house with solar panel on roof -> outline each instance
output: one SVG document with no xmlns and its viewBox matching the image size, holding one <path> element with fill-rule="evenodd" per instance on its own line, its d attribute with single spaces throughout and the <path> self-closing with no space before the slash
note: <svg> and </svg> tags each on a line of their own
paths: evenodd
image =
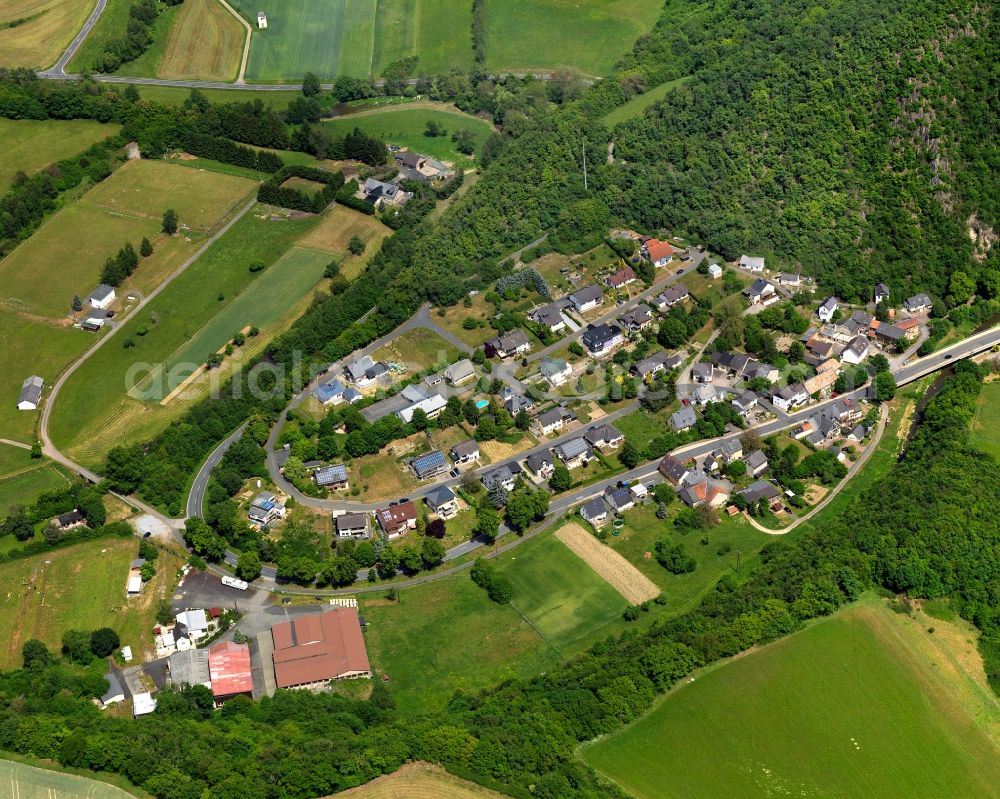
<svg viewBox="0 0 1000 799">
<path fill-rule="evenodd" d="M 261 527 L 265 527 L 277 520 L 283 518 L 285 514 L 285 506 L 284 501 L 271 492 L 264 491 L 259 493 L 253 500 L 248 511 L 248 516 L 251 522 Z"/>
<path fill-rule="evenodd" d="M 434 450 L 428 453 L 415 457 L 409 461 L 409 466 L 415 477 L 419 480 L 425 480 L 430 479 L 448 470 L 449 466 L 443 452 L 438 450 Z"/>
<path fill-rule="evenodd" d="M 348 473 L 346 467 L 341 464 L 331 464 L 333 465 L 322 466 L 313 472 L 313 478 L 317 486 L 331 490 L 343 490 L 349 487 Z"/>
</svg>

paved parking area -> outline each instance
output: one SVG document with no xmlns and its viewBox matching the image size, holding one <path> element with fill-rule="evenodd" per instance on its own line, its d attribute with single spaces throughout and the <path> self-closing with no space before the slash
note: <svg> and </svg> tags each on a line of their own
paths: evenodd
<svg viewBox="0 0 1000 799">
<path fill-rule="evenodd" d="M 189 608 L 212 608 L 235 609 L 243 613 L 266 605 L 272 600 L 268 592 L 251 589 L 244 591 L 223 585 L 219 577 L 211 573 L 191 570 L 178 587 L 172 599 L 171 607 L 174 614 Z"/>
</svg>

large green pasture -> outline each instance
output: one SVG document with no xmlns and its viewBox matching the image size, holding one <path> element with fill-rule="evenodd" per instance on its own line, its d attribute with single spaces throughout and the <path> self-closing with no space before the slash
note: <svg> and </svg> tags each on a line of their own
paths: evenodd
<svg viewBox="0 0 1000 799">
<path fill-rule="evenodd" d="M 376 0 L 305 0 L 292 6 L 280 0 L 237 0 L 234 4 L 254 25 L 246 79 L 264 82 L 298 82 L 306 72 L 312 72 L 323 79 L 331 79 L 341 74 L 364 78 L 370 75 L 374 42 Z M 256 13 L 263 10 L 268 16 L 267 30 L 256 30 Z"/>
<path fill-rule="evenodd" d="M 473 65 L 472 32 L 472 0 L 378 0 L 375 43 L 374 72 L 379 74 L 392 62 L 410 55 L 418 55 L 417 73 L 444 74 L 454 68 L 467 69 Z"/>
<path fill-rule="evenodd" d="M 0 432 L 0 437 L 31 443 L 34 439 L 34 432 L 39 411 L 21 411 L 15 407 L 24 379 L 32 375 L 42 376 L 45 382 L 44 397 L 61 371 L 94 341 L 93 335 L 71 328 L 25 318 L 3 310 L 0 314 Z"/>
<path fill-rule="evenodd" d="M 112 124 L 103 124 L 88 120 L 45 121 L 0 119 L 0 140 L 4 145 L 4 155 L 0 162 L 0 194 L 9 189 L 17 172 L 22 171 L 30 176 L 44 167 L 83 151 L 95 143 L 114 135 L 120 127 Z"/>
<path fill-rule="evenodd" d="M 669 694 L 657 707 L 628 728 L 582 749 L 583 759 L 638 799 L 798 796 L 809 797 L 995 797 L 1000 795 L 1000 751 L 939 672 L 891 631 L 898 622 L 886 609 L 861 605 L 821 621 L 795 635 L 701 673 Z"/>
<path fill-rule="evenodd" d="M 486 66 L 493 70 L 526 70 L 575 66 L 586 74 L 603 75 L 628 51 L 640 36 L 650 31 L 663 5 L 662 0 L 486 0 Z"/>
<path fill-rule="evenodd" d="M 59 448 L 96 466 L 109 448 L 122 441 L 140 440 L 156 433 L 181 407 L 180 402 L 161 407 L 157 402 L 144 403 L 130 398 L 128 393 L 145 375 L 191 341 L 257 279 L 268 275 L 269 269 L 251 274 L 247 266 L 257 259 L 272 267 L 282 254 L 320 218 L 315 216 L 301 219 L 271 219 L 267 206 L 255 206 L 115 335 L 115 340 L 94 354 L 65 384 L 50 420 L 50 434 Z M 124 341 L 131 341 L 135 346 L 125 350 Z M 228 335 L 234 334 L 242 325 L 238 325 Z"/>
<path fill-rule="evenodd" d="M 974 445 L 1000 460 L 1000 381 L 994 381 L 984 385 L 979 397 L 976 414 L 973 421 L 971 439 Z"/>
<path fill-rule="evenodd" d="M 607 626 L 619 620 L 629 603 L 582 560 L 554 536 L 547 534 L 516 548 L 498 568 L 511 582 L 513 589 L 512 605 L 524 616 L 547 642 L 564 656 L 572 654 L 606 631 Z"/>
<path fill-rule="evenodd" d="M 454 132 L 464 129 L 470 131 L 474 136 L 477 152 L 491 132 L 490 125 L 485 121 L 446 107 L 416 108 L 405 106 L 387 106 L 387 107 L 339 117 L 323 123 L 333 136 L 343 136 L 356 128 L 386 141 L 438 159 L 456 162 L 464 158 L 455 148 L 451 137 Z M 429 137 L 424 135 L 428 121 L 435 121 L 448 132 L 445 136 Z"/>
<path fill-rule="evenodd" d="M 11 507 L 17 505 L 29 506 L 41 492 L 52 490 L 66 486 L 68 480 L 61 468 L 47 460 L 42 461 L 34 460 L 20 468 L 0 473 L 0 519 L 5 518 Z M 12 546 L 20 545 L 10 536 L 0 537 L 0 551 L 6 550 L 5 544 Z M 11 449 L 8 445 L 0 445 L 4 450 Z M 28 453 L 24 451 L 26 458 Z"/>
<path fill-rule="evenodd" d="M 202 238 L 241 202 L 255 186 L 249 179 L 184 168 L 164 161 L 130 161 L 87 192 L 78 201 L 54 214 L 38 231 L 0 263 L 0 302 L 6 301 L 13 309 L 60 319 L 68 314 L 74 294 L 84 298 L 98 283 L 105 259 L 113 256 L 123 244 L 130 241 L 137 251 L 142 237 L 149 237 L 155 247 L 152 257 L 143 260 L 128 284 L 147 292 L 197 248 L 196 239 Z M 182 226 L 181 235 L 169 238 L 161 234 L 162 213 L 170 207 L 176 211 Z"/>
<path fill-rule="evenodd" d="M 409 713 L 440 710 L 456 690 L 474 691 L 508 678 L 533 676 L 553 666 L 559 659 L 557 653 L 543 641 L 533 627 L 510 605 L 501 606 L 489 600 L 485 592 L 472 582 L 466 571 L 457 575 L 403 590 L 399 605 L 383 600 L 364 600 L 364 614 L 370 626 L 366 630 L 368 650 L 374 669 L 389 678 L 389 685 L 402 712 Z"/>
</svg>

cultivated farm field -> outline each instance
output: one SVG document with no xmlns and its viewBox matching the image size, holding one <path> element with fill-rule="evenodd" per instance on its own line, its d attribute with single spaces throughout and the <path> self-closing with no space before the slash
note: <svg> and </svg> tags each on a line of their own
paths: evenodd
<svg viewBox="0 0 1000 799">
<path fill-rule="evenodd" d="M 154 254 L 143 261 L 124 287 L 148 292 L 197 249 L 197 241 L 235 209 L 255 187 L 253 180 L 183 168 L 163 161 L 138 160 L 127 163 L 72 204 L 59 211 L 0 264 L 4 296 L 0 300 L 16 311 L 59 319 L 68 313 L 74 294 L 84 298 L 98 283 L 103 262 L 129 240 L 136 249 L 145 235 L 154 246 Z M 167 237 L 160 232 L 162 214 L 168 207 L 178 211 L 182 235 Z"/>
<path fill-rule="evenodd" d="M 172 79 L 219 80 L 224 81 L 234 80 L 238 74 L 247 30 L 218 0 L 185 0 L 173 21 L 156 71 L 157 77 Z"/>
<path fill-rule="evenodd" d="M 405 765 L 396 771 L 382 776 L 361 786 L 337 794 L 335 799 L 505 799 L 504 795 L 495 792 L 449 774 L 441 767 L 427 763 L 413 762 Z"/>
<path fill-rule="evenodd" d="M 50 434 L 58 447 L 76 460 L 98 466 L 107 450 L 123 441 L 146 441 L 187 408 L 190 403 L 174 401 L 164 407 L 158 403 L 167 392 L 159 387 L 147 402 L 134 399 L 128 394 L 155 366 L 171 359 L 256 281 L 267 275 L 278 259 L 317 222 L 317 217 L 271 219 L 270 207 L 257 205 L 234 224 L 223 236 L 115 335 L 118 340 L 99 350 L 66 382 L 50 420 Z M 250 262 L 261 259 L 269 268 L 257 273 L 248 272 Z M 130 371 L 136 363 L 144 365 L 128 380 Z M 247 323 L 239 324 L 225 335 L 232 336 Z M 122 344 L 128 339 L 135 345 L 127 349 Z M 257 343 L 267 339 L 262 335 L 250 342 Z M 100 404 L 93 401 L 94 395 L 102 397 Z"/>
<path fill-rule="evenodd" d="M 864 603 L 817 622 L 797 634 L 702 672 L 683 683 L 636 723 L 583 749 L 584 760 L 639 799 L 793 795 L 806 796 L 901 796 L 916 797 L 997 796 L 1000 779 L 1000 748 L 957 694 L 955 687 L 920 651 L 897 632 L 902 621 L 884 607 Z"/>
<path fill-rule="evenodd" d="M 382 241 L 393 232 L 373 216 L 367 215 L 340 205 L 336 205 L 325 213 L 321 221 L 299 242 L 301 246 L 315 249 L 343 257 L 341 264 L 341 273 L 350 280 L 360 275 L 370 259 L 379 250 Z M 348 244 L 353 236 L 360 238 L 366 245 L 363 253 L 359 257 L 349 253 Z"/>
<path fill-rule="evenodd" d="M 7 760 L 0 760 L 0 790 L 11 792 L 3 794 L 20 799 L 129 799 L 134 795 L 117 787 L 99 781 L 61 772 L 32 766 Z"/>
<path fill-rule="evenodd" d="M 628 51 L 639 37 L 651 30 L 663 4 L 657 0 L 505 0 L 501 4 L 495 0 L 486 0 L 486 67 L 492 70 L 552 69 L 571 66 L 591 75 L 605 75 L 618 59 Z"/>
<path fill-rule="evenodd" d="M 80 29 L 95 5 L 95 0 L 5 0 L 0 6 L 0 53 L 0 67 L 14 67 L 43 68 L 51 66 Z M 18 25 L 9 24 L 21 20 Z"/>
<path fill-rule="evenodd" d="M 104 538 L 54 550 L 45 554 L 0 565 L 0 670 L 20 666 L 21 648 L 25 640 L 36 637 L 58 652 L 62 634 L 69 629 L 91 630 L 103 626 L 110 626 L 119 633 L 123 644 L 132 646 L 140 658 L 145 650 L 152 648 L 151 630 L 158 602 L 172 586 L 180 560 L 175 556 L 163 552 L 156 561 L 157 575 L 144 586 L 141 597 L 125 600 L 125 587 L 130 561 L 136 557 L 138 542 L 133 538 Z"/>
<path fill-rule="evenodd" d="M 89 120 L 41 121 L 0 119 L 0 140 L 4 145 L 4 157 L 0 161 L 0 194 L 9 189 L 17 172 L 22 171 L 30 176 L 49 165 L 88 149 L 91 145 L 117 133 L 119 126 L 112 124 L 103 124 Z"/>
<path fill-rule="evenodd" d="M 605 545 L 579 524 L 569 523 L 555 533 L 555 537 L 564 544 L 628 601 L 632 604 L 637 604 L 654 599 L 660 592 L 656 584 L 640 572 L 620 554 Z"/>
<path fill-rule="evenodd" d="M 453 107 L 435 103 L 421 103 L 382 107 L 334 118 L 323 123 L 332 136 L 342 137 L 356 128 L 390 143 L 442 160 L 458 163 L 467 159 L 454 148 L 451 134 L 462 129 L 469 130 L 473 135 L 477 152 L 492 130 L 486 121 L 463 113 Z M 447 131 L 445 136 L 431 137 L 424 135 L 428 121 L 435 121 Z"/>
</svg>

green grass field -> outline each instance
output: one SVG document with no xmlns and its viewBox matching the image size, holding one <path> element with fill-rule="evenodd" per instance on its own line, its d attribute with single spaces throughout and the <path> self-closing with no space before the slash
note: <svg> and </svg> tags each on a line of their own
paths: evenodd
<svg viewBox="0 0 1000 799">
<path fill-rule="evenodd" d="M 473 65 L 473 56 L 471 32 L 472 20 L 472 5 L 468 0 L 378 0 L 374 56 L 374 72 L 380 74 L 390 63 L 407 56 L 416 54 L 419 58 L 417 72 L 429 74 L 443 74 L 453 68 L 468 69 Z"/>
<path fill-rule="evenodd" d="M 157 76 L 159 72 L 159 66 L 164 57 L 173 26 L 182 14 L 182 5 L 163 6 L 153 26 L 152 32 L 153 40 L 149 47 L 136 59 L 121 65 L 115 74 L 137 77 L 146 76 Z M 223 79 L 233 79 L 233 75 L 228 75 Z M 172 75 L 168 77 L 187 77 L 189 76 Z"/>
<path fill-rule="evenodd" d="M 469 116 L 449 107 L 434 103 L 434 107 L 387 107 L 337 118 L 324 123 L 331 135 L 342 136 L 357 128 L 391 143 L 443 160 L 462 163 L 465 159 L 455 148 L 450 135 L 461 129 L 469 130 L 474 136 L 477 152 L 491 132 L 490 125 L 483 120 Z M 430 137 L 424 135 L 428 121 L 435 121 L 447 131 L 446 136 Z"/>
<path fill-rule="evenodd" d="M 114 255 L 127 240 L 137 249 L 142 236 L 150 237 L 155 253 L 143 261 L 125 286 L 148 292 L 197 249 L 197 241 L 230 213 L 253 189 L 255 184 L 248 179 L 183 168 L 167 162 L 139 160 L 125 164 L 104 181 L 49 219 L 39 230 L 0 264 L 0 277 L 4 285 L 1 299 L 17 310 L 58 319 L 68 314 L 74 294 L 84 298 L 98 283 L 103 262 Z M 182 236 L 166 237 L 160 233 L 162 214 L 168 207 L 178 211 Z M 59 264 L 59 269 L 53 273 L 52 264 Z"/>
<path fill-rule="evenodd" d="M 971 440 L 974 445 L 1000 460 L 1000 381 L 994 381 L 984 385 L 978 400 L 977 412 L 972 424 Z"/>
<path fill-rule="evenodd" d="M 605 124 L 611 127 L 629 119 L 640 116 L 651 106 L 665 97 L 673 89 L 687 82 L 690 78 L 685 77 L 671 81 L 667 81 L 632 99 L 608 113 L 604 118 Z"/>
<path fill-rule="evenodd" d="M 488 69 L 537 69 L 575 66 L 586 74 L 605 75 L 616 61 L 628 51 L 640 36 L 650 31 L 663 5 L 659 0 L 503 0 L 487 0 L 486 65 Z"/>
<path fill-rule="evenodd" d="M 106 538 L 51 551 L 37 557 L 18 560 L 0 566 L 0 585 L 5 586 L 0 598 L 0 668 L 8 669 L 19 665 L 23 642 L 34 637 L 57 649 L 63 633 L 69 629 L 91 630 L 103 626 L 110 626 L 118 632 L 123 644 L 132 645 L 140 659 L 145 651 L 152 648 L 151 628 L 160 596 L 173 582 L 180 559 L 162 552 L 156 562 L 157 574 L 144 588 L 140 597 L 125 600 L 125 587 L 130 562 L 136 555 L 138 544 L 135 539 Z"/>
<path fill-rule="evenodd" d="M 366 634 L 369 655 L 375 669 L 389 677 L 389 685 L 402 712 L 406 713 L 436 710 L 443 707 L 455 690 L 473 691 L 512 677 L 535 675 L 554 665 L 559 660 L 554 650 L 544 644 L 538 634 L 511 606 L 498 606 L 464 573 L 404 590 L 398 605 L 382 600 L 363 600 L 363 613 L 369 624 Z"/>
<path fill-rule="evenodd" d="M 21 799 L 129 799 L 135 795 L 109 784 L 63 772 L 39 768 L 22 763 L 0 760 L 0 790 L 5 791 L 4 795 Z"/>
<path fill-rule="evenodd" d="M 969 712 L 946 677 L 892 632 L 901 623 L 884 608 L 861 605 L 819 622 L 793 636 L 694 676 L 694 681 L 682 684 L 653 710 L 628 728 L 583 749 L 583 759 L 638 799 L 799 796 L 818 797 L 994 797 L 1000 795 L 1000 749 Z"/>
<path fill-rule="evenodd" d="M 511 582 L 513 589 L 512 604 L 535 628 L 545 641 L 565 656 L 572 655 L 597 638 L 607 634 L 609 625 L 619 621 L 629 603 L 604 580 L 554 536 L 545 534 L 517 548 L 503 560 L 499 569 Z"/>
<path fill-rule="evenodd" d="M 263 330 L 279 322 L 290 308 L 304 298 L 308 298 L 312 289 L 321 278 L 330 258 L 328 254 L 298 247 L 293 247 L 268 268 L 230 303 L 229 303 L 189 340 L 166 360 L 165 367 L 168 374 L 182 363 L 203 364 L 209 356 L 225 346 L 237 332 L 248 326 L 255 326 Z M 153 399 L 161 399 L 180 382 L 181 378 L 175 377 L 164 383 Z"/>
<path fill-rule="evenodd" d="M 0 139 L 5 145 L 4 157 L 0 163 L 0 193 L 6 192 L 10 187 L 17 172 L 22 171 L 30 176 L 44 167 L 86 150 L 89 146 L 113 135 L 119 130 L 119 126 L 112 124 L 103 124 L 88 120 L 47 121 L 0 119 Z"/>
<path fill-rule="evenodd" d="M 107 43 L 114 39 L 124 35 L 128 21 L 128 10 L 131 0 L 108 0 L 105 9 L 92 29 L 66 67 L 66 72 L 78 72 L 85 69 L 93 70 L 101 58 Z"/>
<path fill-rule="evenodd" d="M 33 440 L 38 411 L 21 411 L 15 407 L 24 379 L 34 374 L 44 378 L 43 398 L 61 371 L 94 341 L 93 336 L 71 328 L 25 318 L 2 310 L 0 314 L 0 432 L 0 436 L 30 444 Z"/>
<path fill-rule="evenodd" d="M 211 103 L 234 103 L 253 102 L 259 99 L 265 107 L 269 106 L 278 111 L 284 111 L 292 100 L 301 95 L 295 91 L 274 91 L 262 90 L 258 91 L 231 89 L 201 89 L 200 91 Z M 140 85 L 136 87 L 143 99 L 166 104 L 181 105 L 190 97 L 191 89 L 182 87 Z"/>
<path fill-rule="evenodd" d="M 269 283 L 279 275 L 270 273 L 279 257 L 318 222 L 318 217 L 289 220 L 269 220 L 267 206 L 257 206 L 242 218 L 117 334 L 117 340 L 97 352 L 66 382 L 50 421 L 50 433 L 59 448 L 91 464 L 98 465 L 107 449 L 122 441 L 146 440 L 187 407 L 182 401 L 160 406 L 157 401 L 141 402 L 130 398 L 127 393 L 153 368 L 167 359 L 192 340 L 256 280 L 267 277 Z M 247 266 L 258 258 L 270 266 L 262 272 L 250 273 Z M 129 371 L 136 364 L 150 365 L 140 370 L 128 381 Z M 235 325 L 226 335 L 232 335 L 243 326 L 233 319 Z M 135 347 L 125 350 L 121 343 L 129 338 Z M 101 396 L 101 403 L 94 403 L 93 396 Z M 143 327 L 148 329 L 147 335 L 138 335 Z"/>
<path fill-rule="evenodd" d="M 0 519 L 4 518 L 12 506 L 18 505 L 29 506 L 41 492 L 53 490 L 66 486 L 69 480 L 61 468 L 48 460 L 41 461 L 36 460 L 15 471 L 7 472 L 0 476 Z M 11 535 L 0 538 L 0 552 L 20 545 Z M 7 449 L 7 445 L 0 445 Z"/>
</svg>

